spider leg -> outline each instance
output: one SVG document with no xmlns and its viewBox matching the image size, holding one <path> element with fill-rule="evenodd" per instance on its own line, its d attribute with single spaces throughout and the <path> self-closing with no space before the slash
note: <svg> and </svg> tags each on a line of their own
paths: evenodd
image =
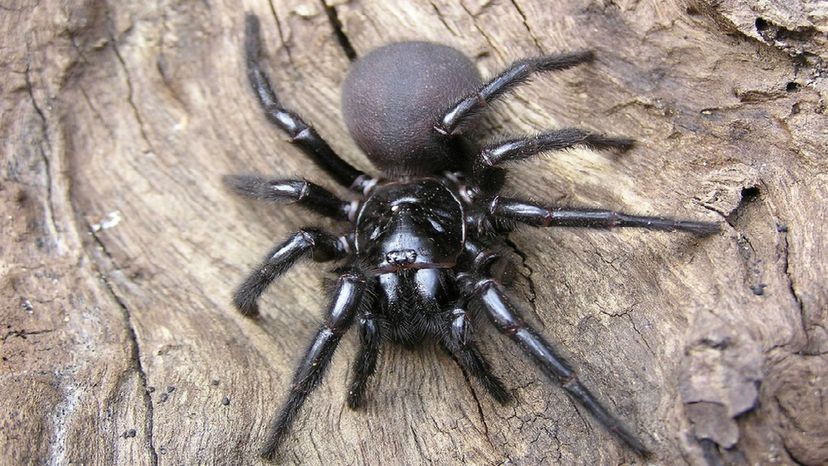
<svg viewBox="0 0 828 466">
<path fill-rule="evenodd" d="M 257 300 L 269 285 L 278 277 L 309 252 L 315 261 L 322 262 L 344 258 L 349 252 L 350 247 L 346 237 L 336 237 L 315 229 L 306 228 L 297 232 L 286 241 L 270 251 L 261 264 L 257 266 L 237 289 L 233 298 L 234 304 L 241 313 L 247 316 L 253 316 L 258 314 Z"/>
<path fill-rule="evenodd" d="M 379 327 L 372 312 L 367 311 L 362 313 L 359 320 L 360 334 L 360 349 L 354 367 L 354 375 L 348 393 L 347 404 L 352 409 L 357 409 L 363 405 L 368 379 L 372 376 L 375 371 L 381 340 Z"/>
<path fill-rule="evenodd" d="M 348 220 L 353 214 L 354 209 L 351 203 L 342 200 L 332 193 L 322 187 L 305 180 L 288 180 L 270 179 L 258 176 L 246 175 L 224 175 L 223 180 L 225 185 L 238 195 L 251 199 L 271 201 L 281 203 L 296 203 L 310 210 L 325 216 L 341 220 Z"/>
<path fill-rule="evenodd" d="M 526 137 L 512 139 L 485 146 L 480 151 L 476 165 L 483 167 L 493 167 L 502 163 L 517 160 L 521 160 L 543 152 L 569 149 L 576 145 L 581 145 L 595 149 L 615 148 L 621 150 L 626 150 L 633 146 L 633 140 L 625 138 L 614 138 L 592 133 L 578 128 L 568 128 Z"/>
<path fill-rule="evenodd" d="M 435 126 L 437 132 L 444 135 L 453 135 L 462 126 L 463 122 L 503 94 L 526 82 L 534 73 L 561 70 L 566 69 L 593 59 L 593 51 L 583 51 L 573 53 L 545 56 L 520 60 L 483 85 L 479 90 L 463 98 L 456 103 L 443 115 Z"/>
<path fill-rule="evenodd" d="M 467 320 L 465 310 L 459 307 L 452 311 L 453 318 L 450 331 L 441 336 L 441 342 L 445 348 L 456 360 L 463 369 L 477 378 L 495 400 L 502 404 L 506 404 L 511 400 L 511 396 L 499 378 L 493 374 L 490 366 L 481 353 L 472 335 L 471 323 Z"/>
<path fill-rule="evenodd" d="M 296 369 L 290 391 L 279 412 L 271 423 L 265 444 L 261 452 L 263 458 L 273 461 L 279 448 L 301 407 L 310 393 L 318 386 L 342 336 L 349 328 L 358 309 L 362 304 L 367 285 L 364 275 L 352 269 L 339 277 L 337 287 L 328 307 L 325 323 L 321 326 L 308 349 L 304 358 Z"/>
<path fill-rule="evenodd" d="M 489 212 L 494 218 L 521 222 L 532 226 L 549 227 L 553 226 L 572 227 L 604 228 L 609 229 L 616 227 L 638 227 L 661 231 L 686 231 L 701 235 L 713 234 L 720 231 L 720 224 L 715 222 L 704 222 L 657 217 L 637 216 L 619 212 L 604 210 L 578 209 L 551 209 L 521 200 L 495 196 L 489 207 Z"/>
<path fill-rule="evenodd" d="M 507 335 L 518 344 L 527 355 L 531 356 L 545 374 L 552 379 L 560 383 L 565 390 L 597 419 L 604 426 L 638 453 L 646 456 L 649 452 L 637 437 L 628 431 L 622 422 L 615 417 L 601 403 L 579 380 L 574 370 L 555 350 L 551 345 L 530 326 L 519 318 L 513 306 L 494 280 L 478 277 L 473 285 L 473 301 L 480 306 L 500 332 Z"/>
<path fill-rule="evenodd" d="M 284 108 L 272 88 L 269 78 L 262 68 L 261 63 L 262 50 L 259 19 L 256 15 L 248 13 L 245 19 L 245 47 L 248 77 L 251 85 L 268 119 L 288 134 L 290 141 L 298 146 L 322 169 L 339 183 L 344 186 L 361 192 L 373 185 L 374 181 L 370 176 L 355 168 L 336 154 L 324 139 L 295 113 Z"/>
</svg>

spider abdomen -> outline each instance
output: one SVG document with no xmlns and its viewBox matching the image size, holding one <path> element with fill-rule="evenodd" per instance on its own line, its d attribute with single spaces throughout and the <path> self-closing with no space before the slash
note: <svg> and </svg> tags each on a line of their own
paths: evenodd
<svg viewBox="0 0 828 466">
<path fill-rule="evenodd" d="M 462 98 L 478 89 L 482 83 L 477 68 L 462 52 L 448 46 L 426 42 L 400 42 L 376 49 L 353 64 L 342 87 L 342 107 L 345 121 L 352 136 L 374 165 L 390 174 L 435 174 L 458 165 L 459 161 L 454 159 L 446 139 L 438 136 L 433 129 L 448 108 Z"/>
</svg>

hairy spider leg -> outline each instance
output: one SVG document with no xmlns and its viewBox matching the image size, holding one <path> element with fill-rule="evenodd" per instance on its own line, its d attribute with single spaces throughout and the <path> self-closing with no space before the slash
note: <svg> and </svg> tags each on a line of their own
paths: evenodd
<svg viewBox="0 0 828 466">
<path fill-rule="evenodd" d="M 604 149 L 613 148 L 624 151 L 630 149 L 634 142 L 631 138 L 615 138 L 593 133 L 577 128 L 566 128 L 558 130 L 550 131 L 535 135 L 511 139 L 484 146 L 480 151 L 475 166 L 480 167 L 491 167 L 507 162 L 525 159 L 543 152 L 564 150 L 579 145 L 595 149 Z"/>
<path fill-rule="evenodd" d="M 349 202 L 344 201 L 322 187 L 305 180 L 289 180 L 271 179 L 259 176 L 249 175 L 227 175 L 223 177 L 224 184 L 236 194 L 249 199 L 269 201 L 280 203 L 295 203 L 312 211 L 331 218 L 347 221 L 353 216 L 354 206 Z"/>
<path fill-rule="evenodd" d="M 471 324 L 468 320 L 464 308 L 457 306 L 451 312 L 450 331 L 443 333 L 440 338 L 441 344 L 445 349 L 456 361 L 460 367 L 477 378 L 494 399 L 503 405 L 511 401 L 511 396 L 502 382 L 492 371 L 489 364 L 480 351 L 473 335 Z"/>
<path fill-rule="evenodd" d="M 592 60 L 594 56 L 592 50 L 572 53 L 551 55 L 524 59 L 515 62 L 508 68 L 486 83 L 477 91 L 468 95 L 456 103 L 442 116 L 434 127 L 437 132 L 444 135 L 454 135 L 464 122 L 477 113 L 487 105 L 509 91 L 529 80 L 534 73 L 552 71 L 563 70 Z"/>
<path fill-rule="evenodd" d="M 368 287 L 366 280 L 362 273 L 355 270 L 350 270 L 339 277 L 336 290 L 326 311 L 326 319 L 311 343 L 304 358 L 296 370 L 288 396 L 270 426 L 265 445 L 260 454 L 265 459 L 273 461 L 281 444 L 295 419 L 296 415 L 308 396 L 320 383 L 342 336 L 350 327 L 355 315 L 362 306 L 369 304 L 365 302 L 370 294 L 366 292 Z"/>
<path fill-rule="evenodd" d="M 359 318 L 360 340 L 360 348 L 355 362 L 353 378 L 348 393 L 347 401 L 348 405 L 351 409 L 358 409 L 363 405 L 368 381 L 375 371 L 381 340 L 380 330 L 373 313 L 369 310 L 362 311 Z"/>
<path fill-rule="evenodd" d="M 605 210 L 575 209 L 551 209 L 522 200 L 505 198 L 496 195 L 489 206 L 489 213 L 496 218 L 512 220 L 534 226 L 547 227 L 581 227 L 610 229 L 616 227 L 637 227 L 661 231 L 686 231 L 701 235 L 713 234 L 720 231 L 720 223 L 683 220 L 659 217 L 636 216 L 618 212 Z"/>
<path fill-rule="evenodd" d="M 522 160 L 544 152 L 566 150 L 577 145 L 581 145 L 595 149 L 608 149 L 613 148 L 623 152 L 632 147 L 634 140 L 626 138 L 615 138 L 593 133 L 577 128 L 567 128 L 534 135 L 511 139 L 484 146 L 473 158 L 471 165 L 473 182 L 477 185 L 483 194 L 490 195 L 497 193 L 502 187 L 506 172 L 499 165 L 512 161 Z"/>
<path fill-rule="evenodd" d="M 309 253 L 315 262 L 323 262 L 341 259 L 347 256 L 350 248 L 347 238 L 343 236 L 337 237 L 313 228 L 304 228 L 291 236 L 288 240 L 271 250 L 263 260 L 250 274 L 235 292 L 233 299 L 235 305 L 242 314 L 248 316 L 258 315 L 258 306 L 256 302 L 261 295 L 271 283 L 304 256 Z"/>
<path fill-rule="evenodd" d="M 574 370 L 555 350 L 552 346 L 529 325 L 519 318 L 514 308 L 500 288 L 497 282 L 489 278 L 476 277 L 472 287 L 472 302 L 480 307 L 499 331 L 514 340 L 527 355 L 531 356 L 546 375 L 556 381 L 603 425 L 641 455 L 647 456 L 649 452 L 639 439 L 627 430 L 623 423 L 611 414 L 601 403 L 579 380 Z"/>
<path fill-rule="evenodd" d="M 288 134 L 290 141 L 299 147 L 322 169 L 340 184 L 351 189 L 362 192 L 373 184 L 374 180 L 363 172 L 355 168 L 336 154 L 324 139 L 295 113 L 284 108 L 273 90 L 268 77 L 261 67 L 262 50 L 259 18 L 255 15 L 248 13 L 245 18 L 245 47 L 248 79 L 268 119 Z"/>
</svg>

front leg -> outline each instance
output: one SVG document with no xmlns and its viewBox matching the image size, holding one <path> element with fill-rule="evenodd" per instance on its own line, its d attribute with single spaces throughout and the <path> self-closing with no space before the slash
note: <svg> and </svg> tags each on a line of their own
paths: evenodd
<svg viewBox="0 0 828 466">
<path fill-rule="evenodd" d="M 309 395 L 320 383 L 341 338 L 351 325 L 353 318 L 366 296 L 367 283 L 363 274 L 355 270 L 351 270 L 339 277 L 337 287 L 326 312 L 326 321 L 319 329 L 304 358 L 296 369 L 288 396 L 270 426 L 266 442 L 261 452 L 263 459 L 274 460 L 277 453 L 299 410 Z"/>
<path fill-rule="evenodd" d="M 238 310 L 245 316 L 253 316 L 258 314 L 258 306 L 256 302 L 261 295 L 272 282 L 305 255 L 311 252 L 313 260 L 320 262 L 342 259 L 349 254 L 350 247 L 346 237 L 336 237 L 315 229 L 306 228 L 299 231 L 286 241 L 269 252 L 260 265 L 256 267 L 234 293 L 233 301 Z"/>
<path fill-rule="evenodd" d="M 368 381 L 375 371 L 381 342 L 380 327 L 374 315 L 371 311 L 367 311 L 362 312 L 359 319 L 360 339 L 360 347 L 358 355 L 354 365 L 354 375 L 348 393 L 347 402 L 350 409 L 358 409 L 363 405 Z"/>
<path fill-rule="evenodd" d="M 461 368 L 477 378 L 493 398 L 501 404 L 506 404 L 511 400 L 511 396 L 501 380 L 493 373 L 489 364 L 480 351 L 473 334 L 471 322 L 467 319 L 466 312 L 462 307 L 457 307 L 452 312 L 451 329 L 441 335 L 441 342 L 445 349 L 454 357 Z"/>
</svg>

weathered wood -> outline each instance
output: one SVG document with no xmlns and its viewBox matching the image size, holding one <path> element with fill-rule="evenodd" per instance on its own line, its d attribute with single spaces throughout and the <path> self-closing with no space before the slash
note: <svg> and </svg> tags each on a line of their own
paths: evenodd
<svg viewBox="0 0 828 466">
<path fill-rule="evenodd" d="M 396 4 L 378 1 L 164 2 L 7 2 L 0 6 L 3 169 L 1 185 L 0 342 L 0 463 L 247 464 L 254 462 L 268 422 L 287 388 L 293 365 L 316 328 L 324 298 L 319 287 L 320 268 L 306 263 L 279 280 L 263 298 L 261 322 L 244 319 L 230 308 L 231 290 L 270 246 L 306 223 L 338 228 L 298 210 L 242 202 L 220 187 L 222 173 L 253 172 L 305 177 L 340 192 L 263 118 L 248 88 L 242 64 L 242 12 L 249 9 L 262 16 L 270 72 L 283 99 L 315 125 L 336 150 L 361 169 L 371 169 L 344 131 L 338 100 L 350 55 L 400 39 L 428 39 L 453 45 L 474 58 L 485 76 L 524 56 L 587 48 L 597 50 L 597 63 L 537 79 L 494 108 L 486 123 L 493 135 L 517 135 L 553 127 L 577 126 L 638 139 L 637 148 L 622 156 L 578 150 L 514 166 L 510 188 L 550 202 L 725 222 L 724 233 L 709 239 L 643 231 L 523 230 L 513 236 L 519 275 L 514 292 L 531 320 L 581 369 L 582 378 L 655 449 L 654 463 L 699 464 L 720 457 L 733 464 L 828 463 L 828 332 L 828 237 L 824 230 L 828 189 L 825 59 L 828 17 L 816 2 L 798 1 L 439 1 Z M 517 400 L 501 408 L 435 347 L 412 352 L 386 347 L 364 413 L 345 409 L 345 382 L 355 349 L 355 335 L 346 337 L 326 380 L 301 413 L 283 460 L 303 464 L 614 464 L 641 461 L 602 429 L 493 331 L 484 331 L 486 350 Z"/>
</svg>

